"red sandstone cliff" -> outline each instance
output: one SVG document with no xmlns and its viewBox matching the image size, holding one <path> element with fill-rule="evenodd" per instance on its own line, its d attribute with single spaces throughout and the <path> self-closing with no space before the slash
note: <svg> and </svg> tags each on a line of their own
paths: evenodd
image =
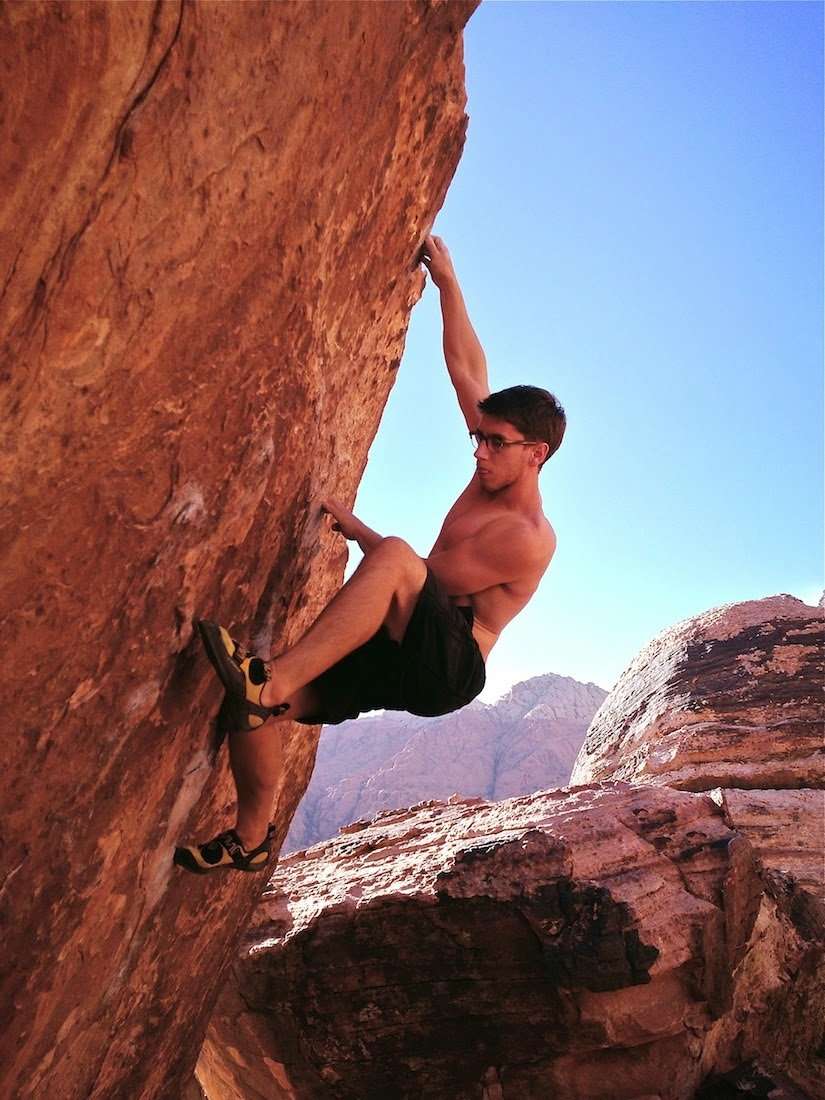
<svg viewBox="0 0 825 1100">
<path fill-rule="evenodd" d="M 326 492 L 351 502 L 402 352 L 409 313 L 424 284 L 414 259 L 457 166 L 466 127 L 461 31 L 478 0 L 410 0 L 396 3 L 7 3 L 0 12 L 3 109 L 0 125 L 0 390 L 4 430 L 0 444 L 4 766 L 0 780 L 3 833 L 0 873 L 3 961 L 0 979 L 0 1075 L 3 1097 L 124 1098 L 178 1097 L 191 1074 L 219 981 L 263 884 L 253 877 L 197 880 L 171 867 L 174 841 L 212 833 L 229 821 L 230 786 L 225 758 L 208 725 L 221 694 L 192 636 L 192 616 L 217 613 L 256 645 L 293 637 L 308 625 L 343 576 L 339 542 L 323 533 L 316 502 Z M 277 822 L 281 840 L 311 773 L 316 737 L 302 726 L 289 741 Z"/>
</svg>

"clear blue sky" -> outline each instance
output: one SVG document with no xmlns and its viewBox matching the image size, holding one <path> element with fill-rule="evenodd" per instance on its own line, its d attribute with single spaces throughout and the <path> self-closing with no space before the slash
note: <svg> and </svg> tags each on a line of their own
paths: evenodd
<svg viewBox="0 0 825 1100">
<path fill-rule="evenodd" d="M 451 251 L 473 322 L 487 355 L 492 390 L 527 381 L 551 389 L 563 403 L 569 420 L 565 441 L 539 477 L 545 510 L 558 534 L 558 551 L 532 603 L 505 631 L 489 659 L 485 700 L 492 701 L 516 681 L 550 671 L 609 688 L 637 651 L 664 627 L 716 605 L 788 592 L 815 603 L 823 584 L 823 274 L 822 5 L 815 3 L 508 3 L 486 0 L 464 31 L 469 128 L 462 160 L 434 229 Z M 474 471 L 473 453 L 443 364 L 438 292 L 430 283 L 413 313 L 404 357 L 357 497 L 356 515 L 383 534 L 399 534 L 426 556 L 449 506 Z M 354 546 L 349 570 L 361 557 Z"/>
</svg>

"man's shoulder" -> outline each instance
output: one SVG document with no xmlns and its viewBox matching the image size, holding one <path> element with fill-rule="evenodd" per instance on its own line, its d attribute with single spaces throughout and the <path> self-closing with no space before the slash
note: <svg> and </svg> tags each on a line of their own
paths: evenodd
<svg viewBox="0 0 825 1100">
<path fill-rule="evenodd" d="M 551 523 L 542 512 L 531 514 L 505 512 L 492 517 L 490 522 L 498 523 L 501 529 L 507 529 L 512 533 L 544 544 L 551 543 L 555 545 L 557 540 L 555 531 Z"/>
<path fill-rule="evenodd" d="M 557 544 L 557 536 L 554 527 L 544 515 L 543 519 L 545 527 L 545 538 L 551 553 L 555 552 Z"/>
<path fill-rule="evenodd" d="M 491 517 L 481 530 L 487 538 L 499 540 L 512 554 L 528 559 L 535 564 L 542 562 L 548 563 L 555 551 L 556 541 L 555 532 L 545 516 L 533 517 L 509 513 Z"/>
</svg>

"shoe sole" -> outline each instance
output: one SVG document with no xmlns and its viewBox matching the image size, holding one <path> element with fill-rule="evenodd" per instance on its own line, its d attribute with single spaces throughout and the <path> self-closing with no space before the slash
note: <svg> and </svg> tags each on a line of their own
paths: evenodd
<svg viewBox="0 0 825 1100">
<path fill-rule="evenodd" d="M 217 730 L 222 735 L 227 735 L 237 732 L 249 732 L 261 726 L 265 720 L 259 716 L 254 716 L 247 707 L 233 696 L 227 693 L 220 707 L 217 718 Z"/>
<path fill-rule="evenodd" d="M 246 682 L 242 672 L 235 667 L 225 648 L 219 626 L 211 621 L 203 620 L 198 620 L 196 625 L 208 657 L 214 669 L 226 691 L 237 699 L 245 701 Z"/>
</svg>

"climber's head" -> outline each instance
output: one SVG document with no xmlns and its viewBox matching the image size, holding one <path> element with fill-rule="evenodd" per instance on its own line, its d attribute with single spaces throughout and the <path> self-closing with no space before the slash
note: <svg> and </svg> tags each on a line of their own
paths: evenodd
<svg viewBox="0 0 825 1100">
<path fill-rule="evenodd" d="M 488 425 L 491 421 L 504 422 L 516 429 L 515 433 L 498 432 L 493 439 L 493 432 L 480 427 L 480 432 L 485 440 L 491 439 L 491 449 L 495 454 L 496 442 L 500 447 L 499 454 L 517 452 L 524 452 L 524 460 L 540 469 L 561 444 L 566 426 L 566 416 L 563 408 L 554 395 L 543 389 L 528 385 L 516 385 L 489 395 L 477 403 L 478 407 Z M 533 449 L 522 444 L 525 440 L 547 445 Z M 518 445 L 507 445 L 512 440 L 518 440 Z"/>
</svg>

